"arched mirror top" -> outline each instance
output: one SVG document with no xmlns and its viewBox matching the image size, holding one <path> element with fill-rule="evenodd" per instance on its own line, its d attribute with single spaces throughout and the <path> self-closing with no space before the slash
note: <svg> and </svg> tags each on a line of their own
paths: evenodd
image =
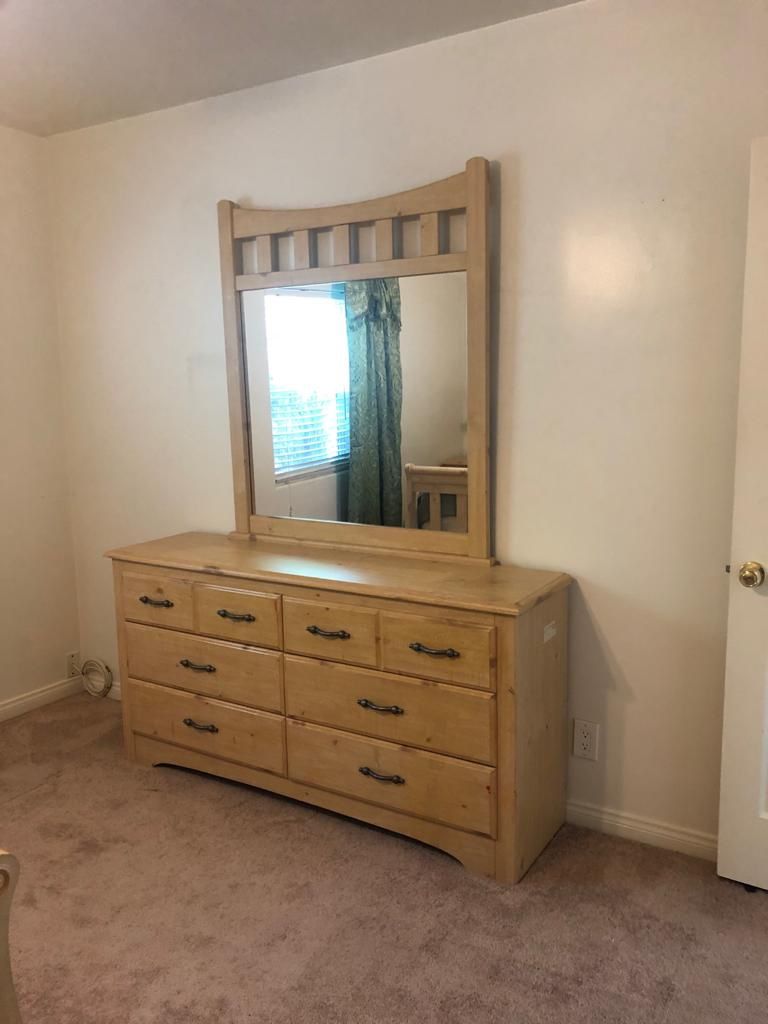
<svg viewBox="0 0 768 1024">
<path fill-rule="evenodd" d="M 218 205 L 237 535 L 482 559 L 490 559 L 488 429 L 488 163 L 473 157 L 461 173 L 409 191 L 341 206 L 294 210 L 244 208 L 224 199 Z"/>
</svg>

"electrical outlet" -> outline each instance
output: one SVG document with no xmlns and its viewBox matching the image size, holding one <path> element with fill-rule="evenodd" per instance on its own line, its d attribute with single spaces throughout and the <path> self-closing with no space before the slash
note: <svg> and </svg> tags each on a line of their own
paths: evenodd
<svg viewBox="0 0 768 1024">
<path fill-rule="evenodd" d="M 66 654 L 66 678 L 75 678 L 81 675 L 80 664 L 80 651 L 73 651 Z"/>
<path fill-rule="evenodd" d="M 574 719 L 573 726 L 573 737 L 572 752 L 574 756 L 594 761 L 598 761 L 599 725 L 585 720 Z"/>
</svg>

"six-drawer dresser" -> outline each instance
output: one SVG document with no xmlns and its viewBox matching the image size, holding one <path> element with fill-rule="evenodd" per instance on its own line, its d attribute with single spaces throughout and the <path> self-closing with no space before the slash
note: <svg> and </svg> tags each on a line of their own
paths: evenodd
<svg viewBox="0 0 768 1024">
<path fill-rule="evenodd" d="M 456 856 L 468 869 L 511 883 L 522 876 L 562 823 L 565 809 L 567 574 L 334 548 L 273 540 L 192 533 L 113 550 L 125 734 L 128 755 L 147 765 L 178 765 L 248 783 L 419 839 Z"/>
</svg>

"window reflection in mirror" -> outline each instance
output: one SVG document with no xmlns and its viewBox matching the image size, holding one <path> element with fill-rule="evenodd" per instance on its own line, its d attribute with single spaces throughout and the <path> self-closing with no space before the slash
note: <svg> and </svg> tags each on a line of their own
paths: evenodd
<svg viewBox="0 0 768 1024">
<path fill-rule="evenodd" d="M 342 468 L 349 464 L 349 364 L 345 317 L 344 290 L 338 286 L 318 285 L 301 288 L 279 288 L 264 295 L 264 307 L 271 413 L 273 461 L 276 482 L 287 482 L 304 474 Z"/>
<path fill-rule="evenodd" d="M 241 294 L 247 360 L 255 502 L 258 514 L 465 532 L 467 500 L 466 439 L 467 367 L 465 273 L 455 273 L 404 278 L 387 278 L 332 284 L 289 286 Z"/>
</svg>

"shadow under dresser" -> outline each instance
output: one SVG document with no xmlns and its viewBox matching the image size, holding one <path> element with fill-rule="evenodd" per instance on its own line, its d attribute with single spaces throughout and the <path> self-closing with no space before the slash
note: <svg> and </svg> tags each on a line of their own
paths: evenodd
<svg viewBox="0 0 768 1024">
<path fill-rule="evenodd" d="M 554 572 L 426 559 L 401 554 L 359 552 L 286 542 L 192 533 L 113 550 L 126 747 L 130 756 L 142 763 L 179 765 L 250 784 L 421 840 L 455 856 L 471 871 L 514 883 L 524 874 L 564 820 L 566 749 L 566 659 L 568 575 Z"/>
</svg>

